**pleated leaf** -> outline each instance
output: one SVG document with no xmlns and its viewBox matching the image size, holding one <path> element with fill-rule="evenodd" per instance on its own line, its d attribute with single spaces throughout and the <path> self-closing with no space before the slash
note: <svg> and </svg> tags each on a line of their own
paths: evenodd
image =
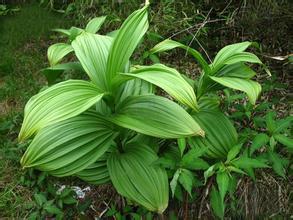
<svg viewBox="0 0 293 220">
<path fill-rule="evenodd" d="M 211 79 L 216 82 L 222 85 L 233 89 L 242 91 L 246 93 L 250 102 L 254 105 L 261 91 L 261 87 L 260 84 L 254 81 L 248 79 L 244 79 L 232 77 L 214 77 L 210 76 Z"/>
<path fill-rule="evenodd" d="M 57 64 L 68 54 L 73 51 L 73 49 L 71 45 L 64 43 L 57 43 L 52 45 L 48 48 L 47 55 L 48 59 L 51 67 Z"/>
<path fill-rule="evenodd" d="M 76 55 L 83 67 L 86 72 L 92 81 L 101 88 L 106 91 L 109 89 L 109 83 L 110 83 L 107 79 L 106 72 L 107 62 L 110 46 L 111 46 L 112 38 L 105 36 L 88 33 L 85 32 L 79 36 L 72 42 L 72 46 L 74 49 Z"/>
<path fill-rule="evenodd" d="M 89 108 L 97 102 L 102 98 L 103 94 L 100 89 L 93 84 L 82 80 L 69 80 L 54 85 L 34 96 L 29 100 L 25 107 L 24 112 L 24 119 L 19 136 L 19 141 L 23 140 L 29 137 L 35 133 L 40 129 L 51 124 L 67 119 L 80 114 Z"/>
<path fill-rule="evenodd" d="M 253 70 L 243 63 L 241 62 L 239 62 L 231 65 L 227 65 L 222 68 L 217 75 L 218 76 L 232 77 L 236 77 L 240 78 L 249 79 L 255 76 L 257 74 Z"/>
<path fill-rule="evenodd" d="M 142 79 L 151 83 L 161 88 L 171 95 L 174 98 L 183 104 L 195 110 L 199 109 L 198 108 L 196 98 L 193 88 L 189 84 L 181 75 L 177 70 L 173 69 L 161 64 L 157 64 L 150 66 L 140 66 L 138 67 L 130 73 L 124 73 L 123 75 L 129 76 Z"/>
<path fill-rule="evenodd" d="M 154 89 L 152 85 L 150 83 L 140 79 L 136 78 L 136 79 L 129 80 L 120 86 L 116 94 L 116 103 L 119 103 L 126 99 L 127 97 L 135 95 L 139 95 L 152 94 L 154 93 Z"/>
<path fill-rule="evenodd" d="M 257 56 L 252 53 L 246 52 L 240 52 L 242 53 L 238 53 L 229 58 L 225 60 L 224 64 L 230 64 L 228 65 L 234 64 L 240 62 L 244 62 L 255 63 L 262 64 L 262 63 Z"/>
<path fill-rule="evenodd" d="M 233 44 L 226 46 L 219 51 L 214 59 L 212 66 L 215 68 L 219 65 L 221 65 L 225 63 L 227 59 L 231 57 L 236 54 L 243 52 L 253 43 L 250 42 L 243 42 L 239 43 Z"/>
<path fill-rule="evenodd" d="M 174 40 L 166 39 L 153 47 L 149 52 L 152 54 L 167 51 L 176 48 L 180 48 L 185 50 L 193 56 L 199 63 L 206 73 L 210 72 L 210 68 L 208 64 L 202 56 L 198 51 L 183 44 L 175 41 Z"/>
<path fill-rule="evenodd" d="M 140 144 L 134 144 L 134 143 L 127 146 L 124 153 L 113 153 L 108 160 L 108 166 L 110 177 L 114 186 L 119 193 L 129 199 L 132 200 L 148 209 L 148 210 L 160 213 L 164 212 L 168 205 L 169 190 L 167 173 L 164 169 L 158 166 L 153 166 L 152 163 L 158 159 L 158 158 L 154 151 L 147 146 Z"/>
<path fill-rule="evenodd" d="M 113 130 L 110 123 L 96 114 L 96 112 L 87 112 L 78 116 L 47 126 L 39 131 L 24 154 L 21 160 L 21 163 L 24 168 L 31 167 L 47 172 L 52 175 L 61 177 L 62 176 L 66 176 L 74 174 L 84 169 L 94 162 L 106 152 L 112 143 L 113 139 Z"/>
<path fill-rule="evenodd" d="M 102 17 L 97 17 L 90 20 L 86 26 L 85 31 L 91 33 L 95 34 L 96 33 L 97 33 L 104 22 L 106 18 L 106 16 L 100 16 Z"/>
<path fill-rule="evenodd" d="M 107 66 L 107 72 L 109 79 L 113 79 L 115 75 L 119 72 L 123 72 L 124 68 L 131 56 L 140 41 L 146 32 L 148 28 L 148 14 L 147 12 L 148 6 L 146 6 L 134 12 L 125 20 L 114 39 L 113 43 L 110 50 Z"/>
<path fill-rule="evenodd" d="M 107 166 L 107 157 L 104 155 L 108 154 L 106 153 L 98 159 L 95 163 L 91 164 L 87 167 L 81 171 L 75 174 L 77 177 L 91 184 L 99 185 L 102 184 L 108 183 L 110 180 L 109 172 Z"/>
<path fill-rule="evenodd" d="M 223 113 L 214 111 L 199 111 L 201 112 L 191 114 L 192 116 L 197 122 L 200 126 L 205 132 L 205 137 L 193 137 L 189 139 L 189 142 L 192 147 L 196 149 L 202 149 L 209 148 L 206 152 L 206 156 L 213 158 L 225 159 L 229 151 L 232 147 L 236 145 L 237 141 L 237 134 L 236 130 L 231 122 L 227 118 Z"/>
<path fill-rule="evenodd" d="M 137 132 L 156 137 L 165 138 L 179 138 L 189 136 L 200 135 L 204 136 L 204 131 L 200 127 L 188 113 L 181 107 L 177 104 L 163 97 L 152 95 L 143 95 L 139 96 L 133 96 L 129 97 L 117 107 L 117 111 L 115 115 L 108 120 L 110 120 L 120 126 L 137 131 Z"/>
</svg>

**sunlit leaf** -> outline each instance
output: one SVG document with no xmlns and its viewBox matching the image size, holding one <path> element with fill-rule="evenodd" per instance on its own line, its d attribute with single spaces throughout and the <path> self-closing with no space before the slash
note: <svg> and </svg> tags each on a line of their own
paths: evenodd
<svg viewBox="0 0 293 220">
<path fill-rule="evenodd" d="M 47 54 L 50 65 L 51 66 L 53 66 L 57 64 L 68 54 L 74 50 L 70 44 L 62 43 L 57 43 L 52 45 L 48 48 Z"/>
<path fill-rule="evenodd" d="M 240 42 L 242 43 L 237 43 L 226 46 L 219 51 L 214 59 L 213 64 L 212 64 L 214 68 L 215 68 L 220 65 L 224 64 L 226 60 L 234 55 L 245 51 L 252 43 L 250 42 Z"/>
<path fill-rule="evenodd" d="M 129 97 L 122 103 L 118 106 L 115 115 L 108 120 L 110 120 L 120 126 L 137 131 L 137 132 L 156 137 L 167 138 L 178 138 L 197 135 L 204 135 L 203 131 L 199 126 L 194 120 L 185 110 L 175 103 L 163 97 L 152 95 L 142 95 L 140 96 L 133 96 Z"/>
<path fill-rule="evenodd" d="M 115 75 L 119 72 L 123 72 L 124 68 L 131 56 L 140 41 L 146 32 L 148 28 L 148 14 L 147 12 L 148 6 L 144 6 L 143 8 L 136 11 L 131 14 L 123 23 L 113 41 L 109 54 L 107 65 L 107 75 L 109 79 L 113 79 Z"/>
<path fill-rule="evenodd" d="M 52 175 L 59 176 L 66 176 L 71 175 L 80 171 L 87 167 L 94 162 L 106 152 L 113 140 L 113 129 L 110 123 L 98 116 L 95 112 L 87 112 L 78 116 L 67 119 L 48 126 L 40 130 L 29 146 L 22 158 L 21 163 L 24 168 L 31 167 L 47 172 Z"/>
<path fill-rule="evenodd" d="M 214 77 L 210 76 L 211 79 L 220 84 L 230 88 L 242 91 L 246 93 L 248 97 L 250 102 L 253 104 L 255 104 L 256 100 L 258 97 L 261 91 L 261 87 L 260 84 L 254 81 L 246 79 L 242 79 L 233 77 Z"/>
<path fill-rule="evenodd" d="M 110 86 L 110 82 L 107 78 L 106 72 L 108 55 L 112 40 L 112 38 L 105 36 L 94 34 L 88 33 L 84 33 L 79 36 L 72 42 L 72 46 L 76 55 L 85 71 L 93 82 L 105 91 L 109 91 Z"/>
<path fill-rule="evenodd" d="M 158 53 L 170 50 L 176 48 L 180 48 L 185 50 L 193 56 L 199 63 L 206 73 L 210 72 L 210 68 L 208 64 L 202 56 L 198 51 L 185 45 L 170 39 L 166 39 L 158 44 L 153 48 L 150 51 L 151 54 Z"/>
<path fill-rule="evenodd" d="M 19 136 L 19 140 L 21 141 L 31 136 L 35 133 L 40 129 L 51 124 L 67 119 L 80 114 L 89 108 L 97 102 L 102 98 L 103 94 L 100 89 L 91 83 L 85 81 L 79 80 L 69 80 L 54 85 L 34 96 L 29 100 L 25 107 L 24 114 L 24 119 Z"/>
<path fill-rule="evenodd" d="M 156 64 L 151 66 L 138 66 L 130 73 L 124 73 L 123 75 L 139 78 L 149 82 L 161 88 L 171 95 L 174 98 L 183 104 L 188 106 L 196 111 L 198 108 L 196 98 L 193 88 L 189 84 L 180 74 L 177 70 L 174 69 L 161 64 Z"/>
<path fill-rule="evenodd" d="M 97 33 L 100 28 L 104 22 L 106 18 L 106 16 L 100 16 L 102 17 L 97 17 L 90 20 L 86 26 L 85 31 L 90 32 L 88 33 L 93 33 L 93 34 Z"/>
</svg>

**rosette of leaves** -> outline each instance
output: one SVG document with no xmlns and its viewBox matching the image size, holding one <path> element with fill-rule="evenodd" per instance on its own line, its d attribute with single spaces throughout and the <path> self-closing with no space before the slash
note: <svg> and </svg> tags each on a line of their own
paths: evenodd
<svg viewBox="0 0 293 220">
<path fill-rule="evenodd" d="M 250 52 L 246 52 L 246 48 L 257 44 L 250 42 L 245 42 L 229 45 L 221 49 L 214 58 L 213 62 L 209 63 L 198 51 L 183 44 L 170 39 L 166 39 L 155 46 L 146 54 L 153 56 L 158 53 L 170 50 L 176 48 L 180 48 L 186 50 L 199 64 L 201 68 L 201 74 L 198 80 L 187 79 L 196 92 L 198 102 L 199 110 L 192 112 L 192 116 L 199 124 L 205 132 L 205 138 L 197 137 L 188 138 L 188 142 L 191 147 L 197 149 L 207 147 L 206 156 L 210 158 L 225 159 L 230 149 L 234 147 L 238 142 L 237 132 L 233 125 L 225 115 L 221 111 L 219 107 L 220 99 L 216 92 L 225 88 L 228 88 L 244 92 L 247 96 L 249 101 L 254 105 L 261 91 L 261 85 L 252 79 L 257 73 L 246 63 L 259 64 L 270 74 L 268 70 L 256 55 Z"/>
<path fill-rule="evenodd" d="M 90 21 L 85 30 L 73 28 L 69 30 L 58 30 L 69 37 L 68 42 L 55 44 L 48 48 L 48 58 L 51 66 L 46 70 L 47 76 L 53 78 L 66 69 L 79 68 L 87 74 L 89 81 L 72 79 L 52 85 L 31 98 L 25 106 L 23 123 L 19 135 L 19 141 L 33 138 L 21 160 L 21 165 L 25 168 L 35 168 L 58 177 L 73 175 L 92 183 L 99 184 L 111 181 L 120 194 L 152 211 L 162 213 L 166 208 L 168 204 L 169 189 L 167 176 L 164 168 L 153 166 L 153 162 L 157 159 L 155 143 L 155 138 L 170 139 L 205 135 L 198 122 L 187 112 L 185 107 L 195 111 L 199 108 L 194 90 L 178 71 L 161 64 L 149 66 L 131 66 L 129 61 L 135 49 L 148 29 L 148 4 L 129 16 L 115 34 L 109 35 L 102 35 L 96 34 L 105 19 L 97 18 Z M 175 101 L 159 96 L 154 93 L 155 86 L 165 90 Z M 62 63 L 63 58 L 72 52 L 79 61 L 72 63 Z"/>
</svg>

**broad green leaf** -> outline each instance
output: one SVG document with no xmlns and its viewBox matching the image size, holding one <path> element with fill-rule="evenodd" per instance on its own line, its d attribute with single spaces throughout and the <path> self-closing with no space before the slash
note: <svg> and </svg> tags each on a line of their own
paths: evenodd
<svg viewBox="0 0 293 220">
<path fill-rule="evenodd" d="M 183 187 L 189 194 L 192 198 L 192 194 L 191 194 L 194 181 L 194 176 L 192 172 L 186 169 L 181 169 L 180 176 L 179 174 L 179 178 L 178 180 Z"/>
<path fill-rule="evenodd" d="M 245 92 L 246 93 L 248 97 L 250 102 L 254 105 L 256 101 L 256 100 L 259 95 L 261 91 L 261 87 L 260 84 L 254 81 L 247 79 L 243 79 L 232 77 L 214 77 L 210 76 L 211 79 L 220 84 L 227 87 Z"/>
<path fill-rule="evenodd" d="M 231 148 L 236 145 L 237 141 L 237 134 L 236 130 L 233 125 L 226 116 L 222 113 L 218 111 L 201 111 L 197 113 L 192 113 L 192 117 L 197 121 L 200 126 L 205 132 L 205 138 L 199 137 L 194 137 L 190 138 L 189 142 L 193 148 L 197 149 L 208 148 L 207 153 L 206 151 L 206 156 L 213 158 L 226 159 L 228 153 Z"/>
<path fill-rule="evenodd" d="M 132 143 L 125 147 L 125 153 L 113 153 L 109 158 L 107 163 L 111 180 L 114 186 L 119 193 L 127 198 L 136 202 L 151 211 L 162 213 L 164 212 L 168 205 L 169 188 L 167 174 L 165 170 L 157 166 L 152 166 L 152 163 L 159 158 L 152 149 L 144 145 Z"/>
<path fill-rule="evenodd" d="M 178 179 L 180 175 L 181 171 L 181 169 L 177 169 L 173 176 L 173 177 L 170 183 L 171 193 L 172 191 L 172 197 L 174 197 L 174 196 L 178 182 Z"/>
<path fill-rule="evenodd" d="M 262 63 L 257 56 L 252 53 L 246 52 L 243 52 L 235 54 L 234 55 L 225 60 L 224 64 L 225 64 L 229 65 L 241 62 L 246 62 L 262 64 Z"/>
<path fill-rule="evenodd" d="M 198 108 L 196 98 L 193 88 L 189 84 L 180 74 L 177 70 L 174 69 L 161 64 L 157 64 L 150 66 L 138 66 L 130 73 L 124 73 L 123 75 L 142 79 L 151 83 L 161 88 L 171 95 L 174 98 L 183 104 L 195 110 L 199 109 Z"/>
<path fill-rule="evenodd" d="M 229 185 L 230 181 L 230 178 L 227 172 L 218 172 L 216 178 L 217 183 L 222 202 L 224 202 L 224 200 L 226 193 L 228 190 Z"/>
<path fill-rule="evenodd" d="M 198 156 L 202 156 L 197 153 L 200 152 L 194 149 L 191 149 L 189 152 L 184 155 L 180 163 L 182 167 L 193 170 L 205 170 L 209 168 L 209 164 L 205 161 Z"/>
<path fill-rule="evenodd" d="M 86 26 L 85 31 L 93 34 L 97 33 L 101 26 L 104 22 L 106 18 L 106 16 L 100 16 L 102 17 L 97 17 L 90 20 Z"/>
<path fill-rule="evenodd" d="M 213 185 L 211 192 L 210 200 L 211 206 L 215 215 L 221 219 L 223 219 L 224 218 L 225 206 L 224 202 L 222 201 L 220 193 L 216 190 L 216 189 Z"/>
<path fill-rule="evenodd" d="M 198 51 L 185 45 L 175 41 L 173 40 L 167 39 L 163 41 L 156 45 L 150 51 L 149 50 L 150 54 L 158 53 L 170 50 L 176 48 L 180 48 L 185 50 L 193 56 L 199 63 L 206 73 L 210 72 L 210 68 L 208 64 L 202 56 Z"/>
<path fill-rule="evenodd" d="M 234 159 L 232 163 L 237 167 L 240 168 L 266 168 L 269 166 L 261 160 L 257 159 L 250 158 L 246 157 L 240 157 L 239 159 L 235 160 Z"/>
<path fill-rule="evenodd" d="M 21 163 L 24 168 L 31 167 L 47 172 L 52 175 L 57 176 L 66 176 L 74 174 L 84 169 L 94 162 L 106 152 L 112 143 L 113 139 L 113 129 L 110 123 L 100 116 L 97 115 L 96 112 L 86 112 L 78 116 L 52 124 L 40 130 L 29 146 L 22 158 Z"/>
<path fill-rule="evenodd" d="M 243 63 L 241 62 L 236 63 L 231 65 L 226 65 L 215 75 L 217 76 L 234 77 L 240 78 L 249 79 L 255 76 L 256 74 L 256 72 L 254 71 L 249 67 Z"/>
<path fill-rule="evenodd" d="M 110 86 L 110 82 L 107 78 L 106 72 L 108 55 L 112 40 L 112 38 L 105 36 L 95 34 L 87 33 L 85 32 L 79 36 L 72 42 L 72 46 L 74 49 L 76 55 L 83 67 L 85 71 L 93 82 L 105 91 L 109 91 Z"/>
<path fill-rule="evenodd" d="M 116 112 L 109 120 L 122 127 L 128 128 L 138 132 L 144 134 L 156 137 L 165 138 L 180 138 L 189 136 L 200 135 L 204 135 L 203 131 L 190 115 L 181 107 L 175 103 L 163 97 L 152 95 L 142 95 L 140 96 L 133 96 L 129 97 L 122 102 L 117 108 Z"/>
<path fill-rule="evenodd" d="M 50 66 L 54 66 L 60 62 L 66 55 L 73 51 L 73 49 L 71 45 L 64 43 L 58 43 L 51 45 L 48 49 L 47 54 L 50 65 Z"/>
<path fill-rule="evenodd" d="M 293 139 L 290 138 L 285 136 L 286 135 L 278 134 L 273 136 L 275 137 L 274 138 L 279 142 L 285 146 L 289 148 L 288 149 L 292 151 L 293 149 Z"/>
<path fill-rule="evenodd" d="M 152 94 L 154 93 L 154 89 L 153 85 L 143 80 L 136 78 L 138 79 L 133 79 L 125 82 L 125 83 L 120 86 L 117 92 L 115 97 L 116 99 L 116 103 L 120 103 L 128 97 L 130 96 L 137 95 L 141 95 Z"/>
<path fill-rule="evenodd" d="M 50 67 L 46 68 L 40 71 L 45 75 L 45 76 L 47 79 L 49 85 L 52 85 L 56 80 L 64 71 L 72 70 L 81 71 L 79 72 L 84 71 L 80 63 L 78 62 L 70 62 L 66 63 L 58 64 L 57 65 Z"/>
<path fill-rule="evenodd" d="M 85 181 L 91 184 L 99 185 L 102 184 L 108 183 L 110 180 L 110 178 L 107 166 L 107 161 L 104 159 L 102 159 L 103 155 L 99 160 L 92 164 L 91 164 L 87 167 L 81 171 L 75 174 L 76 176 Z"/>
<path fill-rule="evenodd" d="M 265 133 L 259 133 L 261 134 L 257 134 L 253 140 L 251 145 L 250 148 L 250 156 L 252 156 L 252 155 L 255 151 L 268 143 L 270 139 Z"/>
<path fill-rule="evenodd" d="M 83 112 L 99 101 L 102 98 L 103 94 L 100 89 L 93 84 L 85 81 L 79 80 L 69 80 L 54 85 L 34 96 L 29 100 L 25 107 L 24 112 L 24 119 L 19 136 L 19 140 L 21 141 L 28 138 L 34 134 L 40 129 L 51 124 L 76 116 Z"/>
<path fill-rule="evenodd" d="M 243 144 L 238 144 L 236 145 L 229 150 L 227 157 L 227 161 L 226 161 L 227 163 L 234 159 L 239 153 L 241 149 L 242 145 Z"/>
<path fill-rule="evenodd" d="M 110 49 L 107 65 L 107 76 L 110 80 L 114 78 L 119 72 L 123 72 L 124 68 L 138 44 L 146 32 L 148 28 L 148 14 L 147 10 L 149 5 L 146 6 L 132 13 L 123 23 L 114 39 L 114 40 Z"/>
<path fill-rule="evenodd" d="M 217 68 L 216 67 L 224 64 L 226 60 L 234 55 L 245 51 L 252 43 L 250 42 L 241 42 L 243 43 L 238 43 L 226 46 L 219 51 L 214 59 L 213 64 L 212 63 L 213 68 Z"/>
</svg>

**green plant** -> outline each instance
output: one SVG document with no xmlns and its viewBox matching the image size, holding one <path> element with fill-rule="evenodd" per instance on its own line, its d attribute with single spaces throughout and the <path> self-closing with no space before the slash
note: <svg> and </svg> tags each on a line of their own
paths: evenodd
<svg viewBox="0 0 293 220">
<path fill-rule="evenodd" d="M 77 203 L 77 201 L 73 196 L 74 191 L 69 188 L 65 188 L 60 192 L 56 192 L 56 191 L 51 185 L 51 187 L 47 189 L 53 198 L 52 199 L 48 199 L 48 193 L 35 193 L 34 196 L 34 203 L 30 204 L 29 208 L 31 209 L 31 213 L 29 217 L 29 219 L 33 220 L 34 219 L 41 219 L 45 217 L 51 216 L 55 216 L 57 220 L 58 219 L 62 219 L 64 217 L 64 213 L 63 211 L 64 205 L 72 205 Z"/>
<path fill-rule="evenodd" d="M 56 29 L 68 38 L 67 42 L 55 44 L 49 47 L 48 56 L 50 67 L 43 70 L 51 86 L 30 99 L 25 108 L 24 120 L 19 136 L 20 141 L 34 137 L 22 158 L 21 163 L 24 168 L 33 167 L 58 177 L 73 175 L 90 183 L 99 184 L 111 182 L 120 194 L 151 211 L 162 213 L 167 208 L 169 194 L 168 177 L 172 179 L 170 185 L 172 194 L 179 198 L 178 192 L 183 187 L 189 195 L 193 196 L 192 188 L 202 185 L 200 176 L 194 174 L 200 170 L 206 170 L 204 175 L 206 180 L 215 173 L 217 180 L 217 187 L 213 187 L 211 194 L 212 207 L 216 215 L 223 218 L 225 209 L 224 199 L 228 190 L 233 191 L 230 186 L 235 178 L 233 173 L 253 176 L 253 169 L 267 167 L 266 160 L 255 158 L 244 149 L 235 127 L 221 109 L 217 92 L 226 87 L 232 89 L 243 91 L 253 106 L 261 91 L 261 85 L 251 79 L 257 74 L 245 63 L 257 63 L 268 71 L 256 55 L 245 51 L 248 47 L 256 44 L 249 42 L 238 43 L 227 46 L 220 50 L 210 65 L 198 51 L 170 39 L 163 41 L 144 54 L 142 61 L 148 56 L 154 61 L 159 61 L 156 53 L 162 52 L 178 47 L 187 50 L 199 63 L 202 69 L 199 80 L 190 79 L 174 69 L 158 63 L 150 66 L 131 65 L 130 59 L 135 49 L 141 41 L 148 28 L 147 12 L 148 4 L 130 15 L 119 29 L 106 35 L 96 34 L 106 17 L 93 18 L 84 29 L 74 27 L 67 29 Z M 88 75 L 90 82 L 83 80 L 70 80 L 55 84 L 57 79 L 65 70 L 77 69 L 83 71 Z M 64 57 L 73 52 L 77 58 L 78 62 L 61 63 Z M 169 94 L 174 101 L 156 95 L 156 86 Z M 177 139 L 178 147 L 173 143 Z"/>
<path fill-rule="evenodd" d="M 73 51 L 79 60 L 80 64 L 92 82 L 81 80 L 70 80 L 56 84 L 46 89 L 30 99 L 25 108 L 24 120 L 19 136 L 20 141 L 35 136 L 21 160 L 23 168 L 33 167 L 59 177 L 63 176 L 74 175 L 93 183 L 104 183 L 110 180 L 120 194 L 144 206 L 149 210 L 161 213 L 165 210 L 168 204 L 168 182 L 166 171 L 159 167 L 150 166 L 158 157 L 155 150 L 147 143 L 152 142 L 157 146 L 156 139 L 149 136 L 161 138 L 179 138 L 204 134 L 197 122 L 179 105 L 166 98 L 155 95 L 152 83 L 162 88 L 178 101 L 194 110 L 199 109 L 193 89 L 176 70 L 160 64 L 149 66 L 137 66 L 130 68 L 129 59 L 148 27 L 147 16 L 148 5 L 136 11 L 128 17 L 114 37 L 95 34 L 103 22 L 103 17 L 92 20 L 84 30 L 80 29 L 76 35 L 69 34 L 69 43 L 63 43 L 52 45 L 48 50 L 48 57 L 51 67 L 56 67 L 63 57 Z M 99 170 L 104 170 L 102 176 Z"/>
<path fill-rule="evenodd" d="M 285 178 L 285 168 L 289 165 L 289 160 L 278 153 L 277 148 L 280 148 L 279 144 L 280 145 L 284 146 L 289 153 L 293 153 L 293 141 L 291 137 L 293 132 L 291 131 L 292 127 L 293 117 L 289 116 L 283 119 L 275 120 L 276 112 L 267 112 L 265 119 L 265 123 L 266 127 L 263 131 L 255 134 L 251 145 L 249 151 L 250 156 L 259 149 L 265 146 L 265 152 L 262 153 L 261 156 L 269 161 L 272 167 L 277 174 Z"/>
</svg>

